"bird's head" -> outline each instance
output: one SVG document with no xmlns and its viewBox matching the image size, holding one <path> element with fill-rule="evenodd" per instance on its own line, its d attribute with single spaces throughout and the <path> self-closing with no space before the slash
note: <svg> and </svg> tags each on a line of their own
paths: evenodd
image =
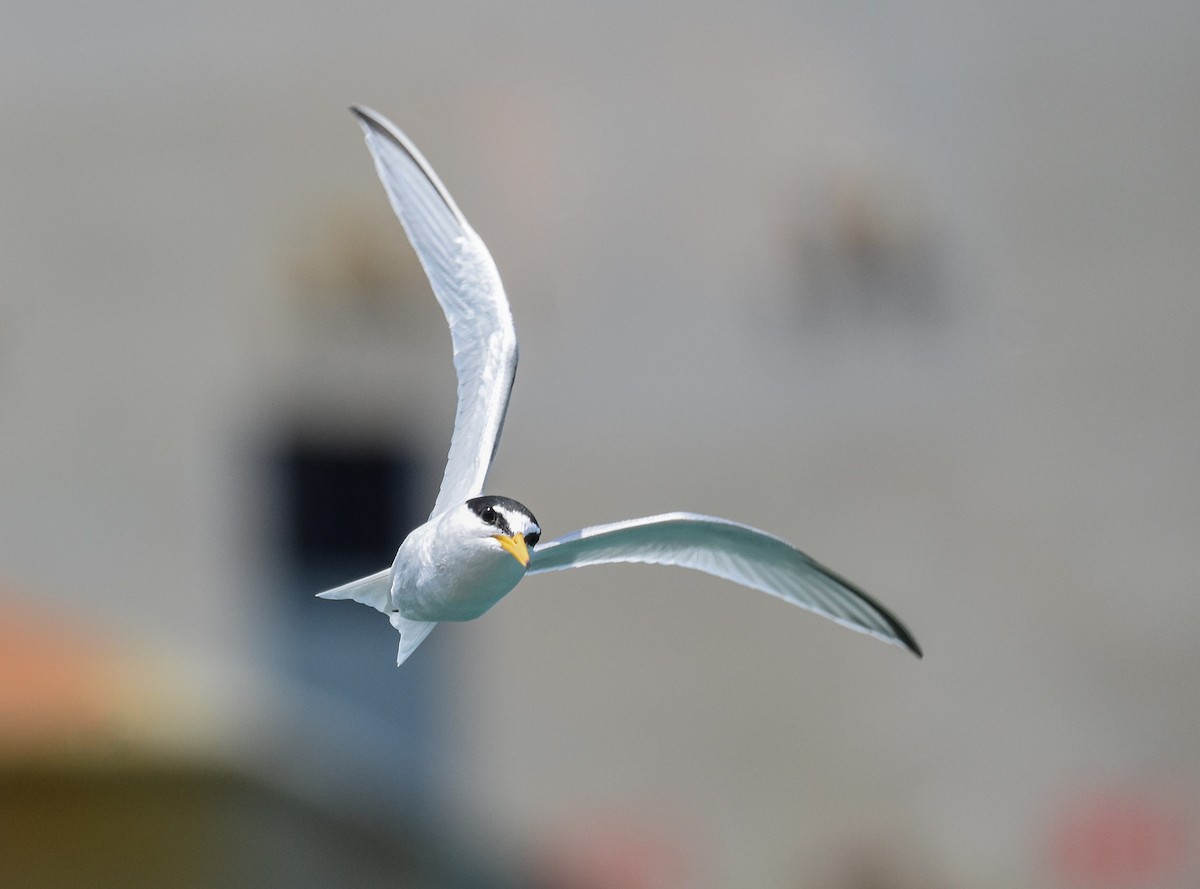
<svg viewBox="0 0 1200 889">
<path fill-rule="evenodd" d="M 497 548 L 508 553 L 524 568 L 528 568 L 530 561 L 530 550 L 538 543 L 541 533 L 540 525 L 528 508 L 513 499 L 494 495 L 485 495 L 466 501 L 467 523 L 471 534 L 479 539 L 488 540 Z"/>
</svg>

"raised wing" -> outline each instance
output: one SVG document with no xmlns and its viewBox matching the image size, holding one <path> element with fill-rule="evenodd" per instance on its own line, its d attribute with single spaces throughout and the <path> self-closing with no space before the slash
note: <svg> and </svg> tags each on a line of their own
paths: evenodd
<svg viewBox="0 0 1200 889">
<path fill-rule="evenodd" d="M 920 646 L 900 621 L 858 587 L 824 567 L 783 540 L 752 527 L 718 518 L 688 513 L 673 513 L 584 528 L 535 547 L 528 574 L 606 563 L 627 562 L 673 565 L 695 569 L 774 595 L 849 628 L 904 647 L 921 657 Z"/>
<path fill-rule="evenodd" d="M 457 379 L 458 403 L 446 470 L 431 518 L 481 493 L 500 436 L 517 364 L 517 342 L 511 312 L 495 264 L 482 240 L 469 225 L 444 186 L 414 145 L 389 121 L 368 108 L 352 107 L 362 126 L 381 181 L 427 275 L 450 328 Z"/>
</svg>

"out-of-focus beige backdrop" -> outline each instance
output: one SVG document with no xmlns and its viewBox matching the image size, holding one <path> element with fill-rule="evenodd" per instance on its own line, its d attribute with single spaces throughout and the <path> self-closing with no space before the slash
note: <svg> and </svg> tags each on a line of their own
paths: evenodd
<svg viewBox="0 0 1200 889">
<path fill-rule="evenodd" d="M 1192 3 L 823 4 L 231 3 L 156 6 L 10 3 L 0 37 L 0 748 L 10 774 L 207 765 L 315 806 L 350 811 L 362 786 L 396 810 L 374 830 L 401 835 L 414 822 L 497 873 L 554 886 L 800 887 L 1192 886 L 1200 873 L 1200 547 L 1197 381 L 1200 370 L 1200 7 Z M 530 579 L 477 623 L 441 628 L 400 671 L 386 625 L 348 644 L 330 630 L 354 605 L 307 602 L 337 568 L 306 585 L 291 570 L 279 473 L 297 441 L 326 455 L 365 439 L 408 454 L 417 513 L 433 502 L 455 405 L 449 338 L 345 107 L 354 101 L 377 107 L 413 136 L 492 250 L 512 301 L 523 357 L 490 489 L 528 503 L 550 537 L 590 523 L 681 508 L 731 517 L 782 535 L 874 593 L 906 621 L 927 651 L 923 662 L 755 593 L 687 572 L 639 567 L 593 569 Z M 382 668 L 322 689 L 319 661 L 343 644 Z M 42 795 L 8 808 L 6 825 L 27 824 Z M 372 711 L 416 694 L 385 719 Z"/>
</svg>

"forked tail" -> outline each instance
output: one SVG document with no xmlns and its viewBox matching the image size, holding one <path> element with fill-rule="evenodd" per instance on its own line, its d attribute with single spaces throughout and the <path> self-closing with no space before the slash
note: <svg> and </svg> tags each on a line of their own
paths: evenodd
<svg viewBox="0 0 1200 889">
<path fill-rule="evenodd" d="M 437 624 L 436 622 L 424 622 L 405 619 L 398 613 L 389 614 L 391 624 L 400 634 L 400 640 L 397 658 L 397 667 L 403 663 L 429 634 Z"/>
<path fill-rule="evenodd" d="M 391 609 L 390 598 L 391 570 L 386 569 L 369 576 L 355 580 L 343 585 L 317 594 L 319 598 L 334 600 L 352 600 L 376 609 L 382 613 L 387 614 L 392 625 L 401 635 L 397 659 L 398 666 L 404 662 L 436 626 L 436 622 L 410 621 Z"/>
</svg>

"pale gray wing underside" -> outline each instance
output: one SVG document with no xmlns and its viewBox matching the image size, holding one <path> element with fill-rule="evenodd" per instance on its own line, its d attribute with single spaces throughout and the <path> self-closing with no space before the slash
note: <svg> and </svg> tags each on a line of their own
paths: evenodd
<svg viewBox="0 0 1200 889">
<path fill-rule="evenodd" d="M 775 596 L 830 619 L 846 627 L 904 647 L 921 657 L 919 645 L 900 621 L 866 593 L 779 538 L 748 526 L 718 518 L 688 513 L 673 513 L 584 528 L 535 547 L 528 574 L 606 563 L 630 562 L 680 566 L 699 570 Z"/>
<path fill-rule="evenodd" d="M 409 139 L 387 119 L 366 107 L 354 106 L 381 181 L 427 275 L 450 328 L 457 379 L 458 403 L 446 470 L 431 517 L 481 493 L 501 432 L 517 364 L 517 342 L 511 312 L 497 269 L 485 245 L 465 219 L 432 169 Z"/>
</svg>

